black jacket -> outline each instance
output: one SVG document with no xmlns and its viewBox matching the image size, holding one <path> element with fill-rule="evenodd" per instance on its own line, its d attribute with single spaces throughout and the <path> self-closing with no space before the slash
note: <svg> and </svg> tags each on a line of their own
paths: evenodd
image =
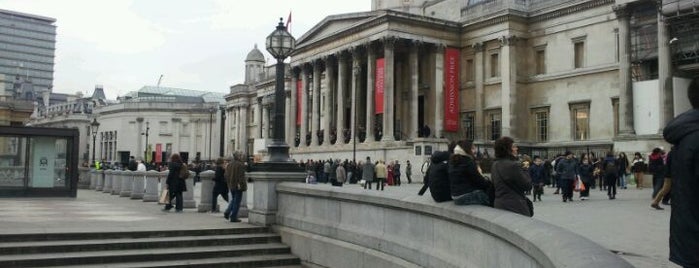
<svg viewBox="0 0 699 268">
<path fill-rule="evenodd" d="M 427 171 L 427 182 L 431 195 L 436 202 L 442 202 L 452 200 L 451 196 L 448 169 L 448 165 L 449 153 L 439 151 L 432 154 L 431 159 L 431 164 Z"/>
<path fill-rule="evenodd" d="M 463 195 L 479 189 L 485 191 L 486 191 L 489 186 L 489 182 L 484 179 L 482 175 L 478 171 L 475 161 L 472 156 L 456 155 L 452 155 L 448 166 L 448 170 L 450 185 L 451 196 L 455 197 Z"/>
<path fill-rule="evenodd" d="M 166 183 L 168 186 L 168 190 L 173 193 L 187 191 L 185 180 L 184 180 L 179 177 L 180 171 L 182 167 L 182 163 L 175 162 L 171 162 L 168 167 L 169 171 L 167 176 Z"/>
<path fill-rule="evenodd" d="M 670 173 L 672 177 L 672 206 L 670 224 L 670 260 L 683 267 L 699 267 L 699 136 L 699 109 L 694 109 L 680 115 L 671 121 L 665 128 L 663 133 L 665 140 L 674 145 L 671 154 Z"/>
</svg>

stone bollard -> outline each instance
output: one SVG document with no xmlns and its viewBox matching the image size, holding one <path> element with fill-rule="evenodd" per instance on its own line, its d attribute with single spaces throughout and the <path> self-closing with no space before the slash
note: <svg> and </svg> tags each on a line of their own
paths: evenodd
<svg viewBox="0 0 699 268">
<path fill-rule="evenodd" d="M 253 193 L 254 191 L 254 183 L 250 182 L 247 185 L 247 191 L 243 192 L 241 199 L 241 203 L 239 208 L 238 217 L 241 218 L 248 218 L 249 212 L 248 205 L 248 196 L 252 196 L 252 194 L 247 194 L 249 193 Z"/>
<path fill-rule="evenodd" d="M 133 199 L 143 199 L 145 190 L 144 189 L 145 176 L 146 172 L 142 171 L 135 171 L 131 173 L 133 177 L 132 182 L 132 189 L 130 198 Z"/>
<path fill-rule="evenodd" d="M 157 202 L 159 198 L 158 183 L 159 171 L 151 170 L 144 173 L 145 175 L 146 184 L 145 188 L 145 192 L 143 196 L 143 202 Z"/>
<path fill-rule="evenodd" d="M 93 190 L 96 189 L 97 185 L 97 177 L 98 171 L 94 169 L 92 169 L 89 171 L 90 179 L 90 184 L 89 189 Z"/>
<path fill-rule="evenodd" d="M 212 210 L 212 193 L 214 185 L 213 179 L 215 175 L 215 172 L 211 170 L 207 170 L 199 174 L 201 186 L 200 201 L 199 205 L 197 207 L 199 212 L 207 212 Z"/>
<path fill-rule="evenodd" d="M 90 189 L 91 183 L 91 178 L 90 169 L 86 167 L 80 167 L 78 168 L 79 172 L 78 189 Z"/>
<path fill-rule="evenodd" d="M 187 189 L 187 191 L 183 193 L 183 208 L 196 208 L 196 202 L 194 199 L 194 185 L 193 181 L 194 181 L 195 172 L 191 171 L 189 171 L 190 175 L 188 179 L 185 180 Z"/>
<path fill-rule="evenodd" d="M 102 191 L 105 193 L 111 193 L 111 192 L 113 188 L 113 177 L 114 171 L 112 170 L 105 170 L 104 173 L 104 183 Z"/>
<path fill-rule="evenodd" d="M 167 188 L 167 184 L 166 182 L 169 171 L 161 171 L 163 172 L 159 172 L 158 180 L 160 184 L 160 193 Z"/>
<path fill-rule="evenodd" d="M 121 191 L 122 182 L 121 184 L 122 178 L 121 174 L 122 176 L 123 171 L 113 171 L 112 176 L 112 189 L 111 194 L 114 195 L 119 195 Z"/>
<path fill-rule="evenodd" d="M 102 190 L 104 186 L 104 170 L 97 170 L 96 177 L 96 186 L 95 190 L 98 191 L 102 191 Z"/>
<path fill-rule="evenodd" d="M 130 197 L 132 192 L 132 187 L 133 181 L 132 183 L 133 178 L 132 171 L 128 170 L 126 171 L 121 171 L 121 185 L 120 197 Z"/>
</svg>

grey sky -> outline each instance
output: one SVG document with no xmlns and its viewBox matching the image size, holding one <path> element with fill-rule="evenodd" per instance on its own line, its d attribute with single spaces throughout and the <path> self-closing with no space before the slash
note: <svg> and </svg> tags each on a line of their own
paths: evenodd
<svg viewBox="0 0 699 268">
<path fill-rule="evenodd" d="M 306 0 L 292 1 L 270 0 L 238 1 L 228 0 L 0 0 L 0 8 L 27 13 L 57 18 L 57 41 L 54 82 L 54 92 L 67 93 L 81 92 L 91 94 L 96 84 L 103 84 L 108 98 L 112 99 L 138 89 L 144 85 L 155 85 L 160 75 L 165 75 L 161 85 L 165 86 L 221 92 L 228 92 L 229 86 L 244 81 L 244 58 L 256 43 L 265 55 L 270 56 L 264 49 L 264 38 L 273 31 L 280 16 L 286 20 L 290 10 L 292 14 L 291 32 L 297 38 L 328 15 L 370 10 L 371 1 L 338 1 Z"/>
</svg>

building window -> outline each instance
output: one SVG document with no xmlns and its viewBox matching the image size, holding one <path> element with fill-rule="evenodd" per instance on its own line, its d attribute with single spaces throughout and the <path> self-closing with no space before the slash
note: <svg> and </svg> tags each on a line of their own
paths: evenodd
<svg viewBox="0 0 699 268">
<path fill-rule="evenodd" d="M 538 48 L 536 51 L 536 74 L 538 75 L 545 74 L 546 72 L 546 64 L 545 49 L 543 48 Z"/>
<path fill-rule="evenodd" d="M 585 47 L 585 42 L 583 41 L 578 41 L 574 43 L 574 68 L 582 68 L 584 67 Z"/>
<path fill-rule="evenodd" d="M 468 112 L 466 113 L 462 113 L 462 119 L 464 131 L 465 138 L 468 140 L 474 140 L 475 138 L 475 114 L 472 112 Z"/>
<path fill-rule="evenodd" d="M 489 112 L 487 118 L 488 118 L 487 137 L 491 140 L 495 140 L 501 137 L 501 112 L 502 111 L 499 110 L 495 111 Z"/>
<path fill-rule="evenodd" d="M 467 59 L 465 65 L 465 81 L 470 82 L 474 81 L 474 76 L 475 78 L 474 71 L 474 64 L 473 59 Z"/>
<path fill-rule="evenodd" d="M 499 77 L 499 54 L 497 53 L 492 53 L 490 57 L 490 77 Z"/>
<path fill-rule="evenodd" d="M 589 103 L 585 103 L 583 104 L 577 104 L 571 105 L 572 129 L 573 136 L 573 140 L 589 140 L 589 120 L 590 112 Z"/>
<path fill-rule="evenodd" d="M 540 108 L 533 110 L 534 119 L 535 121 L 534 123 L 536 139 L 537 142 L 548 142 L 548 134 L 549 108 Z"/>
<path fill-rule="evenodd" d="M 613 131 L 614 136 L 617 136 L 619 133 L 619 100 L 618 98 L 614 98 L 612 99 L 613 113 Z"/>
</svg>

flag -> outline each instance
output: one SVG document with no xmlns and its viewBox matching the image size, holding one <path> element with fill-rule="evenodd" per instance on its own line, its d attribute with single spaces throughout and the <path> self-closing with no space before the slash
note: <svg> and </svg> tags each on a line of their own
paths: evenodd
<svg viewBox="0 0 699 268">
<path fill-rule="evenodd" d="M 290 10 L 286 23 L 286 27 L 289 32 L 291 31 L 289 27 L 292 20 L 292 14 Z"/>
</svg>

